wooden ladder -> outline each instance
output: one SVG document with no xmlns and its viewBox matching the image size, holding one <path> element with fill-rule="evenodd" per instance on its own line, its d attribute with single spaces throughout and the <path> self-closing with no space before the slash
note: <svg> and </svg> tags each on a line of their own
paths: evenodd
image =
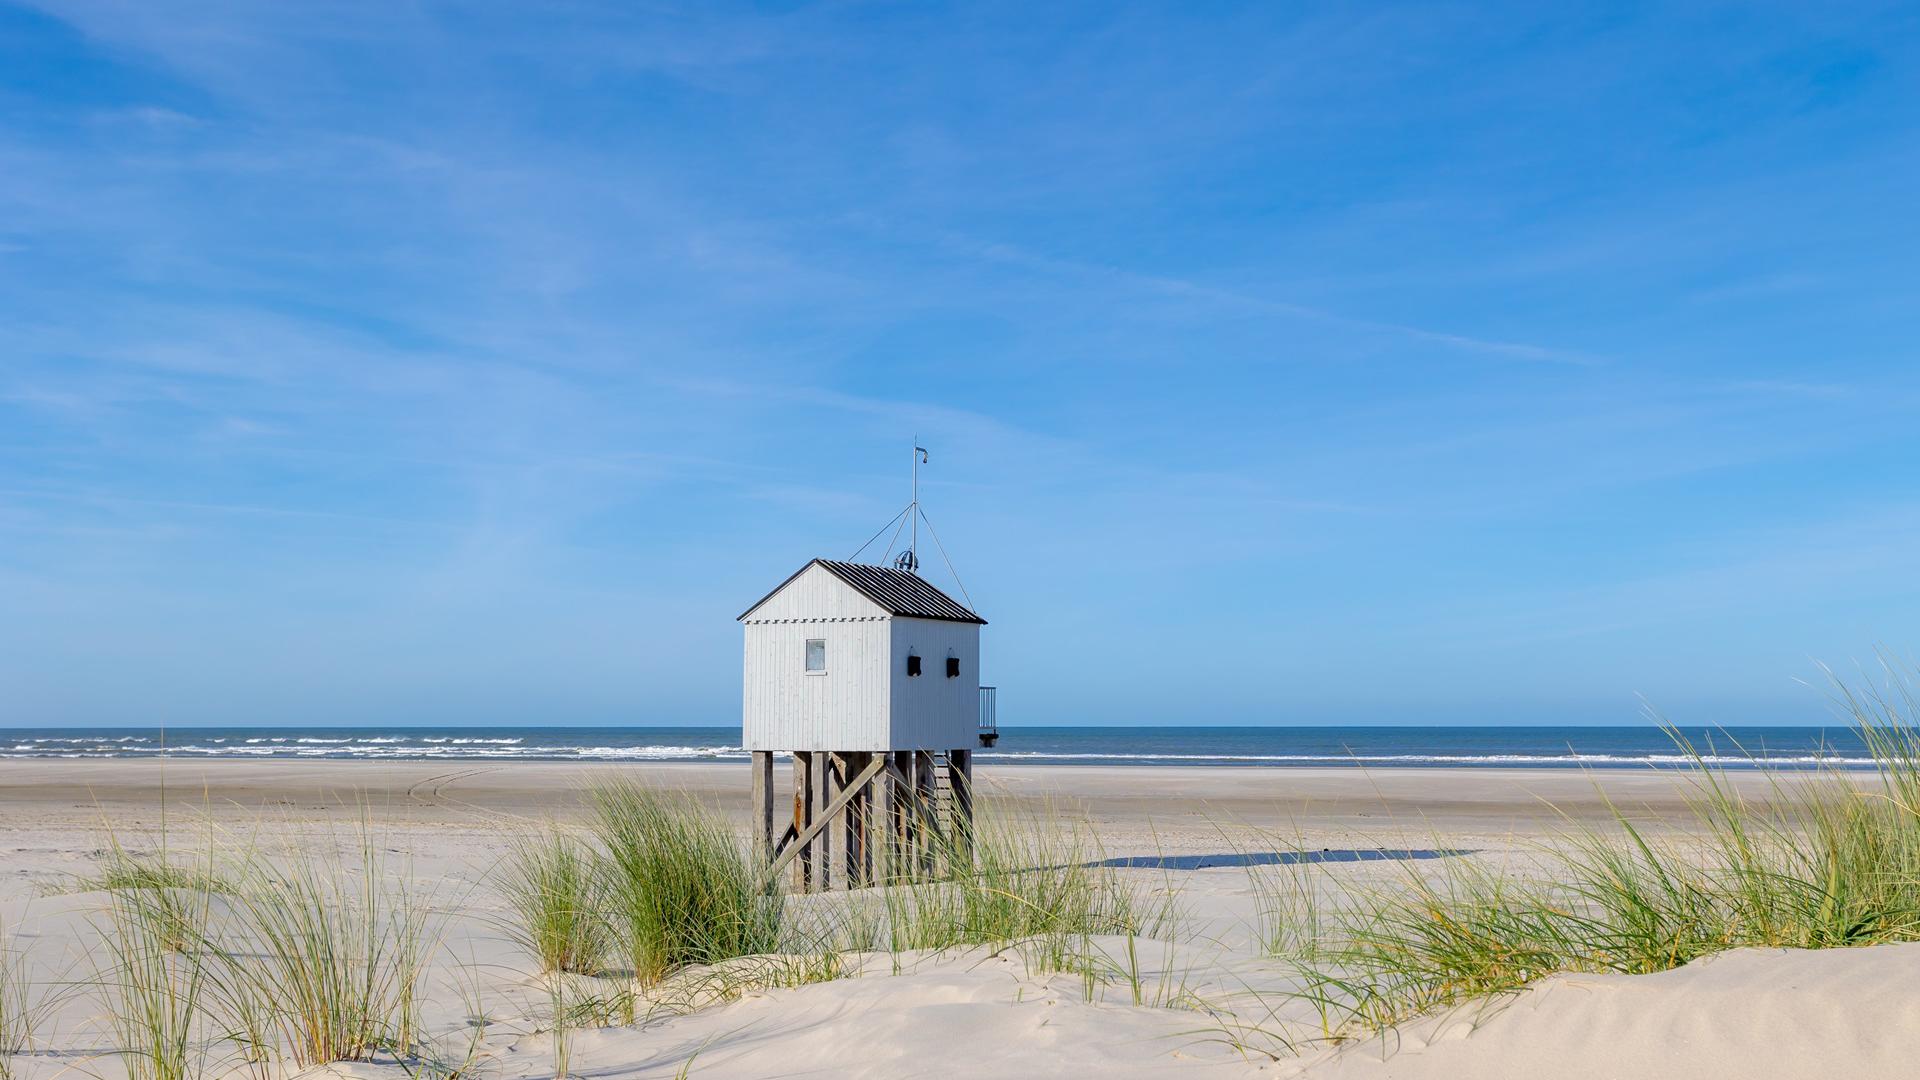
<svg viewBox="0 0 1920 1080">
<path fill-rule="evenodd" d="M 949 756 L 947 751 L 942 750 L 933 752 L 932 759 L 934 770 L 934 802 L 933 813 L 943 832 L 950 836 L 955 821 L 954 810 L 954 801 L 949 766 Z"/>
</svg>

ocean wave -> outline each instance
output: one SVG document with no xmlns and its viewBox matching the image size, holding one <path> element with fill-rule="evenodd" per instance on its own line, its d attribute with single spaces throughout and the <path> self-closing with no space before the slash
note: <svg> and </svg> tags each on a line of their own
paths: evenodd
<svg viewBox="0 0 1920 1080">
<path fill-rule="evenodd" d="M 351 740 L 299 739 L 290 744 L 278 739 L 275 744 L 248 739 L 249 745 L 226 745 L 209 742 L 130 748 L 101 743 L 90 749 L 51 748 L 43 743 L 22 742 L 0 751 L 0 758 L 72 757 L 129 758 L 168 755 L 211 757 L 225 756 L 311 758 L 354 760 L 379 759 L 402 760 L 460 759 L 523 760 L 713 760 L 747 756 L 740 746 L 703 746 L 672 744 L 627 746 L 608 745 L 524 746 L 522 739 L 480 739 L 442 740 L 430 745 L 413 744 L 401 737 Z"/>
<path fill-rule="evenodd" d="M 1481 732 L 1454 739 L 1446 729 L 1421 730 L 1410 737 L 1385 737 L 1362 732 L 1346 750 L 1344 733 L 1297 736 L 1284 732 L 1221 735 L 1201 729 L 1190 738 L 1158 737 L 1146 742 L 1128 730 L 1013 735 L 1000 748 L 975 752 L 981 765 L 1040 765 L 1312 767 L 1607 768 L 1685 768 L 1697 763 L 1724 768 L 1872 768 L 1876 762 L 1859 745 L 1829 743 L 1824 732 L 1809 727 L 1787 738 L 1756 732 L 1748 742 L 1756 751 L 1687 756 L 1649 733 L 1570 731 L 1565 737 L 1590 746 L 1592 753 L 1565 748 L 1557 732 Z M 309 761 L 558 762 L 738 762 L 748 758 L 735 727 L 646 728 L 354 729 L 305 728 L 268 736 L 263 728 L 136 733 L 21 729 L 0 736 L 0 758 L 267 760 Z"/>
<path fill-rule="evenodd" d="M 667 760 L 678 758 L 712 758 L 738 756 L 745 757 L 747 752 L 741 747 L 644 746 L 640 747 L 598 747 L 580 748 L 576 751 L 579 756 L 601 758 L 633 758 Z"/>
</svg>

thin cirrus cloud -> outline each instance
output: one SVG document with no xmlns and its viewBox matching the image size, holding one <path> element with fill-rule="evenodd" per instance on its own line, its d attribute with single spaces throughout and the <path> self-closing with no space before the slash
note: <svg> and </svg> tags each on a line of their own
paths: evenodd
<svg viewBox="0 0 1920 1080">
<path fill-rule="evenodd" d="M 1910 636 L 1914 486 L 1914 240 L 1897 181 L 1918 151 L 1913 34 L 1869 7 L 1831 12 L 1820 49 L 1791 13 L 1283 8 L 1148 9 L 576 6 L 538 18 L 513 7 L 39 4 L 0 19 L 0 611 L 0 678 L 35 723 L 314 719 L 398 722 L 429 700 L 435 717 L 508 722 L 546 691 L 548 715 L 590 720 L 727 719 L 738 690 L 732 613 L 811 554 L 846 555 L 905 503 L 910 440 L 933 449 L 921 492 L 967 587 L 993 618 L 993 660 L 1035 721 L 1408 720 L 1410 701 L 1450 718 L 1633 720 L 1635 694 L 1733 709 L 1715 719 L 1803 720 L 1821 704 L 1791 684 L 1809 655 L 1843 659 Z M 103 654 L 125 678 L 87 678 Z"/>
</svg>

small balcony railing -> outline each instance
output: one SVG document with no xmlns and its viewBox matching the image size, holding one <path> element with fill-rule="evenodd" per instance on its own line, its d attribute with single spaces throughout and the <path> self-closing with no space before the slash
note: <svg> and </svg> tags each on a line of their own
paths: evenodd
<svg viewBox="0 0 1920 1080">
<path fill-rule="evenodd" d="M 979 691 L 978 718 L 978 733 L 980 746 L 990 748 L 994 746 L 998 739 L 997 720 L 997 686 L 980 686 Z"/>
</svg>

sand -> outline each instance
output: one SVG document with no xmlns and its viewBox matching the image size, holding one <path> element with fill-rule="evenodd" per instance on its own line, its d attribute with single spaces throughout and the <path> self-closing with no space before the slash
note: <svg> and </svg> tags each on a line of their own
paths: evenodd
<svg viewBox="0 0 1920 1080">
<path fill-rule="evenodd" d="M 1914 975 L 1920 968 L 1920 945 L 1902 944 L 1843 950 L 1742 950 L 1720 954 L 1669 972 L 1636 976 L 1567 975 L 1544 980 L 1521 993 L 1404 1026 L 1389 1037 L 1275 1068 L 1276 1075 L 1357 1080 L 1361 1078 L 1515 1080 L 1549 1077 L 1583 1080 L 1641 1077 L 1685 1077 L 1691 1080 L 1912 1076 L 1920 1046 L 1920 994 L 1914 993 Z"/>
<path fill-rule="evenodd" d="M 1798 953 L 1739 951 L 1654 976 L 1558 976 L 1506 997 L 1409 1022 L 1385 1037 L 1337 1047 L 1235 1049 L 1228 1022 L 1177 1004 L 1183 995 L 1307 1030 L 1314 1018 L 1286 969 L 1260 953 L 1252 872 L 1303 849 L 1325 860 L 1329 888 L 1370 888 L 1438 859 L 1522 866 L 1538 841 L 1569 824 L 1605 824 L 1611 804 L 1660 829 L 1686 828 L 1684 781 L 1660 772 L 1436 769 L 1047 768 L 982 769 L 980 786 L 995 812 L 1049 809 L 1087 815 L 1107 856 L 1150 885 L 1178 889 L 1188 916 L 1179 944 L 1134 943 L 1144 1005 L 1127 982 L 1089 992 L 1078 978 L 1032 974 L 1017 953 L 984 949 L 850 958 L 857 977 L 763 993 L 632 1028 L 577 1031 L 569 1038 L 573 1073 L 612 1080 L 664 1077 L 1264 1076 L 1417 1078 L 1588 1077 L 1886 1077 L 1911 1075 L 1920 1040 L 1920 944 Z M 492 872 L 515 829 L 580 816 L 585 786 L 616 773 L 693 792 L 745 820 L 746 769 L 732 766 L 218 761 L 13 761 L 0 763 L 0 913 L 47 984 L 82 978 L 103 893 L 62 891 L 98 867 L 107 822 L 130 847 L 151 844 L 165 812 L 171 842 L 192 847 L 206 818 L 267 848 L 293 836 L 310 846 L 351 843 L 362 819 L 373 820 L 385 856 L 432 892 L 446 917 L 443 957 L 429 980 L 428 1027 L 479 1045 L 476 1076 L 552 1077 L 555 1050 L 541 1020 L 550 998 L 509 934 Z M 18 1076 L 123 1075 L 98 994 L 79 986 L 42 1027 L 52 1051 L 18 1059 Z M 408 1073 L 392 1062 L 320 1066 L 311 1075 L 395 1079 Z M 1766 796 L 1764 780 L 1739 780 L 1751 796 Z M 1125 941 L 1092 943 L 1118 958 Z"/>
</svg>

